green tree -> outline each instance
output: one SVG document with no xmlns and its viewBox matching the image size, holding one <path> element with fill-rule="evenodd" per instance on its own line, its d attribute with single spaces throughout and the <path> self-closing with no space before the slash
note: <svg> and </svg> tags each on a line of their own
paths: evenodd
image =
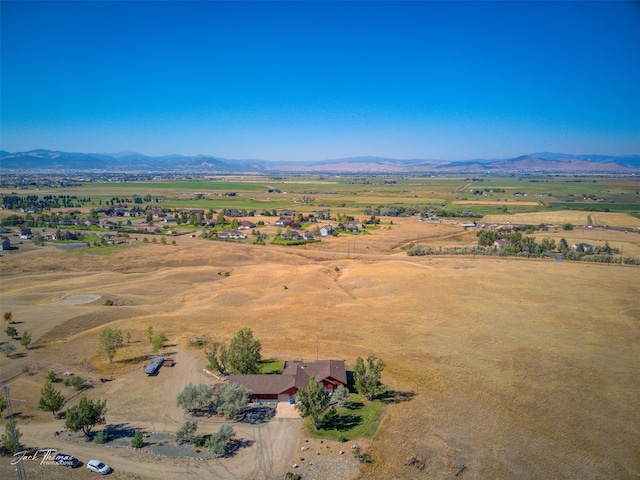
<svg viewBox="0 0 640 480">
<path fill-rule="evenodd" d="M 25 347 L 25 349 L 29 350 L 29 345 L 31 342 L 31 335 L 25 330 L 22 335 L 20 339 L 20 344 Z"/>
<path fill-rule="evenodd" d="M 218 457 L 223 456 L 229 452 L 231 442 L 235 436 L 235 430 L 229 425 L 222 425 L 217 432 L 212 433 L 208 441 L 207 445 L 211 453 Z"/>
<path fill-rule="evenodd" d="M 295 407 L 300 413 L 303 418 L 311 417 L 315 430 L 319 429 L 321 420 L 323 416 L 328 409 L 328 405 L 330 397 L 328 392 L 325 390 L 323 385 L 316 381 L 315 376 L 310 376 L 308 387 L 299 389 L 296 395 L 296 402 Z"/>
<path fill-rule="evenodd" d="M 177 430 L 176 435 L 176 441 L 178 444 L 189 443 L 193 443 L 197 440 L 196 430 L 197 432 L 198 422 L 195 420 L 186 420 L 181 427 Z"/>
<path fill-rule="evenodd" d="M 3 342 L 0 346 L 0 352 L 4 354 L 7 358 L 8 357 L 16 350 L 16 346 L 9 342 Z"/>
<path fill-rule="evenodd" d="M 147 329 L 147 337 L 149 342 L 152 343 L 153 335 L 153 327 L 151 326 L 150 325 Z"/>
<path fill-rule="evenodd" d="M 143 448 L 144 444 L 143 436 L 141 431 L 137 430 L 134 435 L 134 436 L 131 441 L 131 447 L 137 449 Z"/>
<path fill-rule="evenodd" d="M 164 333 L 163 334 L 162 332 L 158 334 L 153 336 L 151 340 L 152 352 L 156 352 L 164 348 L 164 344 L 166 343 L 167 339 Z"/>
<path fill-rule="evenodd" d="M 5 423 L 5 433 L 1 437 L 2 442 L 5 448 L 12 453 L 16 452 L 20 450 L 20 439 L 23 435 L 15 425 L 15 419 L 11 418 Z"/>
<path fill-rule="evenodd" d="M 9 326 L 5 329 L 5 333 L 11 338 L 13 338 L 17 336 L 18 334 L 18 332 L 15 327 L 11 326 Z"/>
<path fill-rule="evenodd" d="M 556 244 L 554 239 L 550 238 L 544 238 L 542 241 L 542 248 L 546 251 L 552 251 L 556 249 Z"/>
<path fill-rule="evenodd" d="M 231 221 L 230 228 L 233 229 L 238 229 L 239 225 L 239 222 L 237 218 L 235 218 Z"/>
<path fill-rule="evenodd" d="M 568 244 L 565 238 L 561 238 L 558 244 L 558 249 L 560 252 L 564 252 L 568 250 L 569 249 Z"/>
<path fill-rule="evenodd" d="M 61 410 L 66 400 L 62 393 L 54 388 L 50 380 L 47 380 L 41 390 L 41 394 L 38 405 L 38 408 L 44 411 L 50 411 L 55 419 L 56 412 Z"/>
<path fill-rule="evenodd" d="M 65 427 L 71 431 L 76 432 L 82 430 L 87 437 L 94 426 L 105 423 L 106 407 L 107 401 L 95 401 L 89 400 L 86 396 L 82 396 L 78 405 L 67 409 L 66 416 Z"/>
<path fill-rule="evenodd" d="M 499 238 L 497 232 L 490 230 L 482 230 L 477 234 L 478 238 L 478 246 L 492 246 L 494 242 Z"/>
<path fill-rule="evenodd" d="M 371 353 L 367 358 L 366 363 L 361 357 L 357 357 L 354 367 L 354 379 L 356 390 L 361 394 L 366 396 L 368 400 L 372 400 L 374 395 L 384 391 L 384 386 L 381 382 L 381 374 L 386 364 L 382 360 L 378 359 Z"/>
<path fill-rule="evenodd" d="M 338 403 L 338 405 L 343 407 L 348 405 L 350 402 L 350 394 L 348 388 L 342 385 L 339 385 L 334 392 L 331 399 Z"/>
<path fill-rule="evenodd" d="M 236 383 L 229 383 L 221 386 L 216 397 L 216 404 L 218 412 L 225 415 L 230 418 L 241 412 L 247 405 L 251 392 L 247 387 Z"/>
<path fill-rule="evenodd" d="M 126 337 L 126 342 L 129 343 L 130 343 L 131 339 L 131 335 L 129 331 L 127 331 L 125 335 Z"/>
<path fill-rule="evenodd" d="M 216 371 L 223 374 L 227 372 L 227 348 L 225 344 L 220 342 L 213 342 L 204 352 L 206 357 L 209 363 L 207 367 L 209 370 Z"/>
<path fill-rule="evenodd" d="M 211 387 L 205 384 L 194 385 L 189 383 L 176 397 L 177 406 L 182 408 L 187 412 L 194 412 L 209 406 L 213 396 L 213 391 Z"/>
<path fill-rule="evenodd" d="M 116 353 L 117 349 L 121 347 L 123 343 L 123 338 L 121 330 L 117 329 L 112 329 L 108 327 L 104 327 L 99 334 L 99 340 L 101 349 L 105 352 L 111 364 Z"/>
<path fill-rule="evenodd" d="M 2 414 L 2 413 L 7 407 L 7 403 L 4 395 L 0 395 L 0 418 Z"/>
<path fill-rule="evenodd" d="M 251 328 L 245 327 L 238 331 L 235 337 L 231 339 L 228 350 L 227 361 L 230 368 L 234 373 L 243 374 L 255 374 L 259 373 L 259 363 L 261 359 L 261 345 L 259 340 L 253 338 L 253 334 Z"/>
<path fill-rule="evenodd" d="M 573 230 L 574 227 L 573 226 L 571 223 L 565 223 L 563 226 L 563 230 Z"/>
</svg>

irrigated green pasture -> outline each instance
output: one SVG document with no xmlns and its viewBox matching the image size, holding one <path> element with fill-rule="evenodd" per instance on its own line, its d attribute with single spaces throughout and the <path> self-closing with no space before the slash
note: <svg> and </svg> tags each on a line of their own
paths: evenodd
<svg viewBox="0 0 640 480">
<path fill-rule="evenodd" d="M 78 187 L 41 189 L 37 191 L 25 190 L 0 192 L 4 195 L 69 195 L 91 200 L 83 204 L 84 208 L 98 207 L 118 198 L 122 203 L 137 197 L 147 197 L 146 205 L 160 204 L 168 208 L 236 209 L 253 210 L 273 209 L 314 210 L 329 208 L 353 215 L 362 214 L 367 207 L 375 208 L 386 205 L 418 209 L 434 208 L 451 213 L 462 214 L 467 211 L 475 215 L 489 215 L 573 210 L 622 212 L 640 218 L 640 178 L 632 176 L 585 176 L 497 177 L 430 177 L 385 175 L 375 176 L 356 175 L 352 176 L 306 175 L 290 176 L 216 176 L 185 180 L 167 180 L 124 182 L 85 183 Z"/>
</svg>

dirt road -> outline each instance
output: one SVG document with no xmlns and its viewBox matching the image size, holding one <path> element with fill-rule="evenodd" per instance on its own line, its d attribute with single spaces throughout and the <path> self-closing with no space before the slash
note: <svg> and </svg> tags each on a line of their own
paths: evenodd
<svg viewBox="0 0 640 480">
<path fill-rule="evenodd" d="M 243 479 L 269 480 L 279 478 L 289 469 L 300 432 L 302 419 L 284 419 L 276 418 L 264 424 L 256 425 L 237 424 L 233 426 L 238 438 L 251 445 L 239 449 L 233 457 L 211 460 L 173 459 L 163 458 L 146 451 L 138 451 L 127 448 L 108 448 L 88 442 L 82 443 L 64 441 L 55 436 L 55 432 L 61 428 L 59 424 L 21 424 L 20 429 L 23 434 L 22 443 L 30 448 L 56 449 L 75 456 L 85 463 L 90 459 L 97 458 L 115 468 L 111 478 L 118 479 L 163 479 L 172 480 L 177 478 L 234 480 Z M 41 457 L 34 460 L 24 460 L 25 471 L 29 479 L 42 479 L 65 478 L 71 479 L 96 478 L 94 474 L 89 474 L 84 467 L 72 470 L 56 466 L 40 464 Z M 7 479 L 12 478 L 14 467 L 10 465 L 12 458 L 4 455 L 0 461 L 0 478 Z"/>
<path fill-rule="evenodd" d="M 56 420 L 45 423 L 20 423 L 19 428 L 22 433 L 21 443 L 29 449 L 56 449 L 77 457 L 85 463 L 96 457 L 114 468 L 112 478 L 158 479 L 199 478 L 268 480 L 282 477 L 290 468 L 300 434 L 302 420 L 291 415 L 278 415 L 268 422 L 259 424 L 232 423 L 237 439 L 245 444 L 232 457 L 212 460 L 198 460 L 160 457 L 149 451 L 137 451 L 132 449 L 101 446 L 90 442 L 70 442 L 56 437 L 55 432 L 64 430 L 64 420 Z M 187 384 L 214 383 L 215 379 L 202 373 L 200 351 L 175 351 L 172 357 L 176 362 L 175 367 L 161 368 L 157 376 L 147 376 L 138 370 L 117 377 L 114 381 L 96 385 L 97 395 L 108 400 L 107 424 L 120 425 L 148 432 L 173 433 L 180 427 L 186 418 L 183 410 L 176 406 L 176 396 Z M 72 470 L 64 468 L 40 464 L 41 457 L 34 460 L 25 460 L 24 465 L 28 478 L 52 479 L 61 474 L 61 478 L 94 478 L 84 467 Z M 224 418 L 198 418 L 198 434 L 203 435 L 217 431 Z M 0 479 L 10 479 L 15 473 L 11 463 L 13 457 L 0 457 Z"/>
</svg>

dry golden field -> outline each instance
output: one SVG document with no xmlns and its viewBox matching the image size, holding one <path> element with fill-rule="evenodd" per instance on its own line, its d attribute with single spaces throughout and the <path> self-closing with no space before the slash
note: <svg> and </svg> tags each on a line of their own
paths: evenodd
<svg viewBox="0 0 640 480">
<path fill-rule="evenodd" d="M 544 223 L 558 224 L 571 223 L 575 225 L 590 225 L 602 227 L 606 225 L 613 227 L 618 227 L 631 229 L 640 228 L 640 219 L 631 216 L 624 213 L 612 212 L 594 212 L 571 210 L 565 211 L 543 212 L 523 213 L 517 214 L 485 215 L 481 221 L 488 222 L 521 224 L 538 225 Z"/>
<path fill-rule="evenodd" d="M 208 334 L 214 339 L 229 340 L 241 327 L 250 327 L 262 344 L 264 358 L 294 359 L 337 358 L 352 363 L 356 357 L 373 353 L 387 363 L 383 380 L 388 387 L 404 394 L 405 401 L 389 405 L 368 450 L 374 462 L 361 466 L 361 479 L 463 478 L 470 479 L 640 479 L 640 280 L 640 267 L 485 257 L 406 257 L 400 248 L 412 241 L 431 246 L 475 245 L 475 233 L 449 224 L 421 224 L 414 219 L 394 219 L 394 225 L 368 236 L 342 236 L 306 249 L 275 249 L 226 244 L 182 237 L 173 245 L 136 244 L 107 255 L 90 254 L 100 249 L 66 252 L 49 247 L 21 250 L 1 256 L 0 308 L 12 311 L 19 331 L 29 330 L 34 346 L 23 358 L 1 359 L 0 374 L 9 379 L 15 409 L 21 413 L 25 444 L 47 443 L 47 436 L 64 424 L 35 408 L 47 368 L 97 377 L 115 375 L 117 380 L 89 390 L 89 396 L 109 399 L 107 421 L 128 421 L 171 431 L 183 420 L 175 405 L 175 394 L 190 382 L 198 382 L 204 362 L 202 353 L 187 346 L 189 336 Z M 200 465 L 175 461 L 136 462 L 127 452 L 112 478 L 249 478 L 241 466 L 255 461 L 253 446 L 228 463 Z M 145 330 L 150 326 L 169 337 L 168 351 L 182 361 L 179 375 L 148 379 L 139 372 L 149 350 Z M 540 236 L 565 236 L 569 242 L 604 240 L 624 245 L 624 253 L 638 248 L 638 234 L 587 229 L 544 233 Z M 132 342 L 119 350 L 111 366 L 98 349 L 98 331 L 104 324 L 131 333 Z M 0 476 L 8 475 L 7 458 L 2 458 Z M 97 456 L 104 455 L 98 446 L 85 446 Z M 25 363 L 30 365 L 31 374 L 20 374 Z M 89 475 L 85 471 L 74 473 L 79 479 Z"/>
</svg>

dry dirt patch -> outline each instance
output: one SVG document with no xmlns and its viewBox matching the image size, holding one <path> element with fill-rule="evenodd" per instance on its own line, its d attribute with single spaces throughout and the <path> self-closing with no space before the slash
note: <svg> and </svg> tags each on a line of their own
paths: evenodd
<svg viewBox="0 0 640 480">
<path fill-rule="evenodd" d="M 80 305 L 90 303 L 98 300 L 102 297 L 100 294 L 74 294 L 76 295 L 71 295 L 62 300 L 54 303 L 60 305 Z"/>
</svg>

